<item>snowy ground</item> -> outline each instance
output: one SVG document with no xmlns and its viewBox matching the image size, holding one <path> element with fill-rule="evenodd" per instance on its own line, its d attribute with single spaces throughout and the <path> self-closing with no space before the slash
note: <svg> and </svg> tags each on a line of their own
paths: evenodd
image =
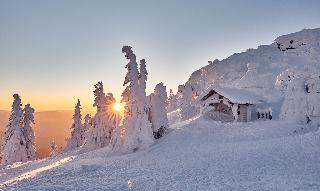
<svg viewBox="0 0 320 191">
<path fill-rule="evenodd" d="M 172 125 L 173 131 L 159 142 L 146 150 L 123 156 L 106 156 L 106 149 L 101 149 L 93 152 L 71 156 L 66 155 L 11 167 L 1 167 L 0 174 L 0 190 L 86 190 L 144 190 L 148 191 L 157 190 L 255 190 L 261 191 L 266 190 L 305 190 L 320 190 L 320 132 L 303 130 L 301 126 L 285 122 L 273 121 L 248 123 L 226 124 L 197 119 L 192 121 Z"/>
</svg>

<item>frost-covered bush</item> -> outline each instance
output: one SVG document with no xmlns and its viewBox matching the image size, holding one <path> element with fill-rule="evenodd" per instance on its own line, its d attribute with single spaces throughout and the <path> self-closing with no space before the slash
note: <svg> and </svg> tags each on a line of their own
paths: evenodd
<svg viewBox="0 0 320 191">
<path fill-rule="evenodd" d="M 152 124 L 153 134 L 156 139 L 162 137 L 163 135 L 166 131 L 169 125 L 168 122 L 166 106 L 167 95 L 166 90 L 166 86 L 164 86 L 162 82 L 158 84 L 157 84 L 154 91 L 155 92 L 150 95 L 150 103 L 151 105 L 149 118 Z"/>
</svg>

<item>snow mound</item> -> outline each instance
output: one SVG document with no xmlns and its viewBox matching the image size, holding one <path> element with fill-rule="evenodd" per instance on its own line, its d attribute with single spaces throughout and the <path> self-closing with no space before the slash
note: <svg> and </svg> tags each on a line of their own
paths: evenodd
<svg viewBox="0 0 320 191">
<path fill-rule="evenodd" d="M 233 86 L 247 88 L 260 89 L 256 92 L 263 95 L 271 90 L 275 90 L 274 86 L 278 75 L 289 68 L 295 68 L 302 69 L 306 67 L 313 68 L 311 70 L 320 71 L 320 28 L 315 29 L 306 29 L 299 32 L 281 36 L 275 39 L 275 43 L 268 45 L 262 45 L 255 49 L 249 49 L 245 52 L 234 54 L 227 58 L 220 61 L 219 60 L 209 61 L 209 65 L 203 67 L 192 74 L 187 82 L 189 84 L 197 91 L 198 95 L 208 88 L 212 84 L 217 84 L 227 86 Z"/>
</svg>

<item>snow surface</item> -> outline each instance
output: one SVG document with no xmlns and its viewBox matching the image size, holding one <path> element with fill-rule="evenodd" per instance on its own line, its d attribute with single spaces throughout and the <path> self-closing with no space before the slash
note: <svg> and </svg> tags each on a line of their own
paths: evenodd
<svg viewBox="0 0 320 191">
<path fill-rule="evenodd" d="M 2 166 L 0 170 L 0 189 L 11 190 L 149 190 L 238 190 L 320 190 L 320 132 L 310 130 L 293 123 L 282 121 L 273 121 L 242 123 L 220 123 L 198 118 L 171 125 L 172 131 L 158 142 L 149 148 L 131 154 L 119 156 L 108 156 L 108 149 L 104 148 L 83 154 L 70 153 L 51 158 L 6 167 Z"/>
</svg>

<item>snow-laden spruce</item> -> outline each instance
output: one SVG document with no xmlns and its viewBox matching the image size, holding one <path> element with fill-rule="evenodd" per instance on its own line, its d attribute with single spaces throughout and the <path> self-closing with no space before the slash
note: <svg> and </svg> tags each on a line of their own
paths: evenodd
<svg viewBox="0 0 320 191">
<path fill-rule="evenodd" d="M 319 104 L 320 96 L 320 72 L 316 73 L 312 70 L 306 69 L 302 71 L 294 70 L 292 73 L 290 81 L 285 81 L 287 87 L 286 88 L 284 102 L 281 111 L 280 117 L 283 119 L 289 120 L 304 124 L 309 124 L 317 126 L 320 125 L 320 108 Z"/>
<path fill-rule="evenodd" d="M 81 106 L 80 101 L 78 98 L 77 104 L 75 106 L 73 117 L 73 123 L 71 129 L 71 137 L 67 140 L 66 151 L 74 149 L 83 145 L 84 141 L 84 128 L 82 124 Z"/>
<path fill-rule="evenodd" d="M 186 83 L 188 84 L 183 85 L 179 85 L 178 90 L 179 91 L 181 96 L 179 101 L 180 103 L 181 110 L 181 114 L 182 120 L 185 120 L 193 117 L 199 114 L 200 109 L 193 105 L 194 99 L 194 93 L 192 88 L 190 84 Z"/>
<path fill-rule="evenodd" d="M 138 72 L 138 66 L 136 60 L 136 56 L 133 52 L 131 46 L 125 46 L 122 48 L 122 52 L 125 53 L 125 56 L 129 61 L 126 67 L 128 70 L 123 86 L 127 86 L 122 94 L 122 102 L 126 102 L 123 121 L 123 126 L 119 128 L 115 131 L 115 135 L 112 142 L 113 150 L 117 152 L 131 152 L 148 147 L 154 142 L 152 133 L 151 124 L 148 119 L 146 108 L 148 108 L 147 99 L 142 95 L 145 95 L 145 86 L 143 82 L 147 81 L 146 80 L 146 75 L 140 76 L 141 72 L 142 73 L 148 74 L 142 70 L 145 70 L 145 66 L 140 67 L 142 71 Z M 146 62 L 140 62 L 143 64 Z"/>
<path fill-rule="evenodd" d="M 110 142 L 113 130 L 115 127 L 116 122 L 114 121 L 118 119 L 113 119 L 113 112 L 112 107 L 115 102 L 115 99 L 111 93 L 105 94 L 103 84 L 102 82 L 98 82 L 95 86 L 94 95 L 95 98 L 93 106 L 97 108 L 97 112 L 91 120 L 91 125 L 85 134 L 85 143 L 84 148 L 90 150 L 107 146 Z"/>
<path fill-rule="evenodd" d="M 146 67 L 146 63 L 145 59 L 141 59 L 143 60 L 140 60 L 139 75 L 140 97 L 139 95 L 140 103 L 144 104 L 143 107 L 146 112 L 148 112 L 148 109 L 149 107 L 147 99 L 145 89 L 146 91 L 146 85 L 147 77 L 148 73 Z"/>
<path fill-rule="evenodd" d="M 14 97 L 14 101 L 12 105 L 12 109 L 11 114 L 9 120 L 9 124 L 7 125 L 7 129 L 5 133 L 4 139 L 4 143 L 2 153 L 2 163 L 7 164 L 9 164 L 17 162 L 24 162 L 28 161 L 28 155 L 26 145 L 26 140 L 23 131 L 22 127 L 23 125 L 23 111 L 21 107 L 22 105 L 20 97 L 17 93 L 12 96 Z"/>
<path fill-rule="evenodd" d="M 166 86 L 164 86 L 162 82 L 158 84 L 157 84 L 153 93 L 149 96 L 150 98 L 150 106 L 151 104 L 149 118 L 152 124 L 153 133 L 155 138 L 157 139 L 163 136 L 163 135 L 166 131 L 168 128 L 169 124 L 167 116 L 166 103 L 167 97 Z"/>
<path fill-rule="evenodd" d="M 170 89 L 170 94 L 167 100 L 167 111 L 170 112 L 171 112 L 177 109 L 178 107 L 178 101 L 177 94 L 174 94 L 172 89 Z"/>
<path fill-rule="evenodd" d="M 86 114 L 85 118 L 84 116 L 84 121 L 83 128 L 84 132 L 88 131 L 92 125 L 92 119 L 90 114 Z"/>
<path fill-rule="evenodd" d="M 24 121 L 23 128 L 23 133 L 26 141 L 26 145 L 27 155 L 28 160 L 35 160 L 36 158 L 35 136 L 32 125 L 35 124 L 34 119 L 34 114 L 35 110 L 32 108 L 30 104 L 27 104 L 23 110 L 23 123 Z"/>
</svg>

